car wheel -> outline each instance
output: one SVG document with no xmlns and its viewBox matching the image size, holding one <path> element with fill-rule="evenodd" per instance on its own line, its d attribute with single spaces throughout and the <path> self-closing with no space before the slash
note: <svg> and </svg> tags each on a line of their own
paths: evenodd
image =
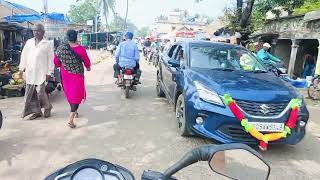
<svg viewBox="0 0 320 180">
<path fill-rule="evenodd" d="M 165 97 L 164 91 L 162 89 L 160 81 L 161 81 L 160 78 L 159 74 L 158 76 L 157 74 L 156 90 L 157 96 L 160 97 Z"/>
<path fill-rule="evenodd" d="M 178 98 L 177 102 L 176 103 L 176 118 L 178 130 L 180 135 L 183 136 L 189 136 L 190 134 L 188 130 L 188 126 L 186 118 L 186 111 L 185 100 L 183 94 L 181 94 Z"/>
<path fill-rule="evenodd" d="M 3 119 L 2 112 L 0 110 L 0 128 L 1 130 Z"/>
</svg>

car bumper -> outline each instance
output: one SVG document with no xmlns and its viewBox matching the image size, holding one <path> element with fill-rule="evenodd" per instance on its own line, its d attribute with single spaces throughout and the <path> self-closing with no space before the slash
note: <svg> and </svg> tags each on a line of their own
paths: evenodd
<svg viewBox="0 0 320 180">
<path fill-rule="evenodd" d="M 187 101 L 187 120 L 189 124 L 189 128 L 192 133 L 198 135 L 224 143 L 238 143 L 253 144 L 257 144 L 260 142 L 253 137 L 249 133 L 245 132 L 239 121 L 235 117 L 231 111 L 228 107 L 223 107 L 214 105 L 203 101 L 199 99 L 195 100 Z M 292 129 L 292 133 L 286 138 L 281 139 L 276 141 L 270 142 L 270 144 L 288 144 L 293 145 L 299 143 L 304 137 L 306 132 L 305 128 L 309 117 L 308 111 L 302 108 L 301 112 L 299 115 L 299 120 L 295 129 Z M 281 119 L 276 119 L 270 120 L 266 119 L 262 120 L 256 119 L 253 121 L 268 122 L 287 122 L 284 120 L 288 119 L 289 113 L 288 113 Z M 195 120 L 200 117 L 203 118 L 203 123 L 199 124 Z M 300 121 L 305 121 L 305 127 L 300 127 Z M 249 122 L 252 119 L 248 118 Z"/>
</svg>

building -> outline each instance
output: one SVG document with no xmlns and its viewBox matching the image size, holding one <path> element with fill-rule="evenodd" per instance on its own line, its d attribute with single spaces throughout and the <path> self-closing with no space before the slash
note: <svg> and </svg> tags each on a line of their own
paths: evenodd
<svg viewBox="0 0 320 180">
<path fill-rule="evenodd" d="M 207 21 L 205 18 L 197 17 L 190 17 L 186 15 L 186 11 L 177 9 L 171 12 L 170 12 L 168 16 L 160 16 L 156 19 L 154 24 L 152 28 L 152 35 L 158 37 L 164 36 L 168 36 L 171 38 L 175 38 L 177 34 L 181 34 L 180 35 L 184 33 L 188 36 L 188 34 L 194 33 L 195 34 L 199 32 L 203 32 L 204 29 L 207 25 Z M 185 31 L 187 32 L 182 32 Z"/>
<path fill-rule="evenodd" d="M 308 54 L 312 55 L 317 61 L 316 70 L 316 74 L 320 74 L 320 11 L 314 11 L 303 15 L 289 16 L 271 20 L 267 21 L 263 29 L 259 32 L 253 34 L 252 38 L 257 41 L 270 43 L 272 46 L 272 53 L 273 53 L 284 61 L 285 64 L 288 68 L 288 73 L 291 77 L 295 76 L 300 77 L 303 71 L 304 61 L 304 56 Z"/>
<path fill-rule="evenodd" d="M 22 15 L 22 14 L 26 15 L 35 14 L 39 14 L 38 12 L 32 9 L 19 4 L 8 2 L 9 1 L 0 0 L 0 21 L 4 21 L 4 19 L 3 18 L 10 15 L 14 15 L 18 14 Z"/>
</svg>

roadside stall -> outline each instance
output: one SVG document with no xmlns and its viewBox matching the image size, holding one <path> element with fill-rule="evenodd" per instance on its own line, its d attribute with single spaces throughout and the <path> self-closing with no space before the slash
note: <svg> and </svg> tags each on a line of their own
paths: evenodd
<svg viewBox="0 0 320 180">
<path fill-rule="evenodd" d="M 22 78 L 14 74 L 18 72 L 18 67 L 20 60 L 21 52 L 22 48 L 28 37 L 29 31 L 25 28 L 15 23 L 1 22 L 0 25 L 0 84 L 0 96 L 6 96 L 10 97 L 15 96 L 23 96 L 24 92 L 24 84 Z"/>
</svg>

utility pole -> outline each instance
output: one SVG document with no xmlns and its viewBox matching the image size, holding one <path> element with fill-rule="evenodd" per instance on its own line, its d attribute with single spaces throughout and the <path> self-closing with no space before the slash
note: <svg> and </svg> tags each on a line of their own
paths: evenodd
<svg viewBox="0 0 320 180">
<path fill-rule="evenodd" d="M 43 0 L 43 13 L 47 14 L 48 12 L 48 0 Z"/>
</svg>

